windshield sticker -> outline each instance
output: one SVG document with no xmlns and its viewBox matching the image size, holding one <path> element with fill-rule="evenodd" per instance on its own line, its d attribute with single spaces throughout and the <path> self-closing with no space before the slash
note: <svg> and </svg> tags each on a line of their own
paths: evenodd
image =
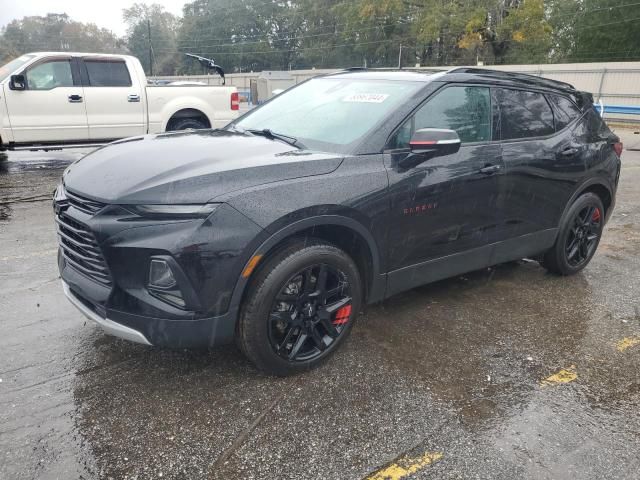
<svg viewBox="0 0 640 480">
<path fill-rule="evenodd" d="M 387 94 L 361 93 L 357 94 L 352 94 L 347 96 L 343 98 L 343 102 L 358 103 L 382 103 L 390 96 Z"/>
</svg>

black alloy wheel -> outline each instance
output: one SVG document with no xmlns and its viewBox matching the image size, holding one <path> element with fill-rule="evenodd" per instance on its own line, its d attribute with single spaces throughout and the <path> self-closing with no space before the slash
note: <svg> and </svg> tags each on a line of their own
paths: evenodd
<svg viewBox="0 0 640 480">
<path fill-rule="evenodd" d="M 267 373 L 283 376 L 305 371 L 317 366 L 332 355 L 348 336 L 353 326 L 361 305 L 363 288 L 360 278 L 360 273 L 353 259 L 341 249 L 325 241 L 313 238 L 290 239 L 271 253 L 265 261 L 260 263 L 252 275 L 237 325 L 236 340 L 243 353 L 259 368 Z"/>
<path fill-rule="evenodd" d="M 321 356 L 344 331 L 351 318 L 352 308 L 349 284 L 345 273 L 327 264 L 316 264 L 308 267 L 294 275 L 284 283 L 276 297 L 269 316 L 269 341 L 275 353 L 291 362 L 312 360 Z"/>
<path fill-rule="evenodd" d="M 565 250 L 567 258 L 567 262 L 573 267 L 578 267 L 592 256 L 600 238 L 602 217 L 602 213 L 599 207 L 591 205 L 584 208 L 574 216 L 573 224 L 567 237 Z"/>
<path fill-rule="evenodd" d="M 592 192 L 588 192 L 583 194 L 571 204 L 564 215 L 559 227 L 558 232 L 554 246 L 544 253 L 541 262 L 544 267 L 551 272 L 562 275 L 571 275 L 578 272 L 588 265 L 596 251 L 603 231 L 605 218 L 605 211 L 602 201 L 599 196 Z"/>
</svg>

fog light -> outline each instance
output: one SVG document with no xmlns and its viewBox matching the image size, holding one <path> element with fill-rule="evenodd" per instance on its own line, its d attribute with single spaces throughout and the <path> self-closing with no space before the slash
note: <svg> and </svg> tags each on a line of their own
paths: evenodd
<svg viewBox="0 0 640 480">
<path fill-rule="evenodd" d="M 159 259 L 152 259 L 150 263 L 149 280 L 149 286 L 152 287 L 162 289 L 168 289 L 176 285 L 176 281 L 172 271 L 169 265 L 166 261 Z"/>
</svg>

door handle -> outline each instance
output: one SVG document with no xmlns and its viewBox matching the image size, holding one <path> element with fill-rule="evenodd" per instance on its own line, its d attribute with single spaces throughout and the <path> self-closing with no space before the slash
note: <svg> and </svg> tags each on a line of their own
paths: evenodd
<svg viewBox="0 0 640 480">
<path fill-rule="evenodd" d="M 576 154 L 577 152 L 578 154 L 578 150 L 577 148 L 569 147 L 561 151 L 561 155 L 566 156 L 571 156 Z"/>
<path fill-rule="evenodd" d="M 501 169 L 501 165 L 486 165 L 486 166 L 480 169 L 479 172 L 483 174 L 489 175 L 497 172 Z"/>
<path fill-rule="evenodd" d="M 140 100 L 140 96 L 136 94 L 131 94 L 129 95 L 128 96 L 128 102 L 139 102 Z"/>
<path fill-rule="evenodd" d="M 68 101 L 71 103 L 80 103 L 83 101 L 83 97 L 79 95 L 75 94 L 73 95 L 69 95 L 68 97 Z"/>
</svg>

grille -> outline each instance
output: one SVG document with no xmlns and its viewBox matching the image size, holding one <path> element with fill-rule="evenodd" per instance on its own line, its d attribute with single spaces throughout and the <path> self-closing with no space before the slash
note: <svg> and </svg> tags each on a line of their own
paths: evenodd
<svg viewBox="0 0 640 480">
<path fill-rule="evenodd" d="M 62 254 L 69 265 L 81 273 L 98 282 L 106 286 L 111 286 L 112 282 L 111 275 L 97 243 L 92 233 L 82 224 L 71 218 L 63 212 L 54 217 L 57 224 L 57 232 Z"/>
<path fill-rule="evenodd" d="M 70 192 L 70 191 L 65 189 L 65 193 L 69 204 L 73 206 L 77 209 L 85 213 L 91 214 L 95 214 L 105 206 L 105 204 L 92 200 Z"/>
</svg>

